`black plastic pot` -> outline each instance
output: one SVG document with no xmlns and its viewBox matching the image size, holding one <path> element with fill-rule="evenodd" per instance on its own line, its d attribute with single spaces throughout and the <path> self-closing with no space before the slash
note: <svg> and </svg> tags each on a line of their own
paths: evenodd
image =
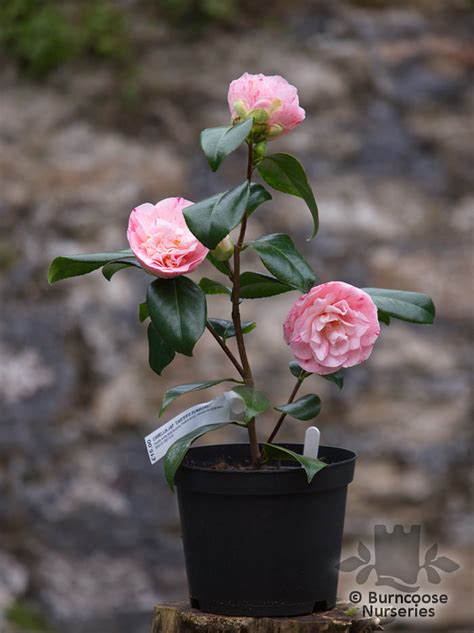
<svg viewBox="0 0 474 633">
<path fill-rule="evenodd" d="M 228 444 L 192 448 L 176 476 L 176 482 L 191 606 L 204 611 L 223 615 L 274 616 L 301 615 L 330 608 L 335 605 L 338 577 L 337 564 L 340 558 L 347 488 L 353 478 L 356 454 L 346 449 L 321 446 L 319 455 L 328 461 L 329 465 L 318 473 L 308 485 L 304 470 L 287 461 L 279 470 L 212 469 L 208 465 L 222 461 L 235 464 L 244 462 L 248 456 L 248 444 Z M 281 444 L 296 452 L 302 452 L 302 445 Z"/>
</svg>

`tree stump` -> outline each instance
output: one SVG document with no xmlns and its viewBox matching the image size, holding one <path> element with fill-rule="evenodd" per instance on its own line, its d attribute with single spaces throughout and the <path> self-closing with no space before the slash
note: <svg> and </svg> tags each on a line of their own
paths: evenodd
<svg viewBox="0 0 474 633">
<path fill-rule="evenodd" d="M 333 610 L 304 616 L 285 618 L 263 618 L 222 616 L 204 613 L 194 609 L 183 603 L 170 603 L 156 606 L 153 618 L 152 633 L 368 633 L 372 631 L 382 630 L 380 618 L 363 618 L 357 614 L 357 609 L 352 605 L 339 603 Z"/>
</svg>

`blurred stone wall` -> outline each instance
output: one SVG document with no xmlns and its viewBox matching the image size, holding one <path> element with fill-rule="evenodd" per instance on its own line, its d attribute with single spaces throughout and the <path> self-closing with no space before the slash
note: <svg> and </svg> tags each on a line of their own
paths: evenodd
<svg viewBox="0 0 474 633">
<path fill-rule="evenodd" d="M 275 15 L 263 15 L 240 28 L 210 27 L 194 39 L 137 11 L 133 23 L 134 38 L 140 44 L 135 79 L 140 95 L 128 106 L 120 102 L 121 78 L 100 63 L 61 69 L 39 84 L 28 81 L 6 60 L 1 71 L 0 122 L 0 405 L 0 611 L 22 603 L 39 609 L 54 630 L 70 633 L 145 632 L 155 601 L 185 597 L 186 589 L 175 499 L 166 488 L 160 466 L 150 467 L 142 437 L 156 427 L 160 397 L 169 385 L 221 375 L 224 361 L 210 336 L 203 336 L 192 360 L 178 358 L 161 380 L 148 369 L 145 328 L 138 323 L 136 306 L 143 300 L 147 280 L 136 270 L 123 271 L 108 284 L 99 273 L 47 287 L 46 265 L 55 255 L 126 247 L 126 221 L 133 205 L 180 194 L 194 201 L 239 181 L 245 171 L 243 154 L 233 154 L 216 174 L 211 174 L 198 147 L 198 130 L 227 122 L 226 95 L 228 82 L 245 71 L 282 74 L 298 87 L 308 120 L 296 131 L 271 148 L 297 154 L 306 166 L 319 203 L 322 228 L 315 242 L 307 242 L 311 220 L 301 200 L 276 195 L 252 217 L 250 237 L 277 231 L 289 231 L 322 280 L 339 279 L 361 286 L 391 287 L 430 293 L 439 309 L 436 326 L 428 328 L 395 322 L 384 332 L 370 361 L 348 373 L 343 391 L 316 377 L 306 385 L 324 398 L 319 423 L 325 442 L 353 448 L 360 453 L 356 479 L 350 490 L 346 528 L 347 553 L 361 539 L 370 544 L 374 523 L 422 523 L 428 539 L 461 565 L 461 571 L 444 578 L 442 588 L 453 596 L 443 621 L 449 632 L 469 620 L 469 552 L 472 536 L 469 490 L 471 456 L 470 315 L 472 292 L 474 117 L 472 15 L 463 2 L 302 2 Z M 293 299 L 286 294 L 266 301 L 246 301 L 243 315 L 259 323 L 247 340 L 259 385 L 278 403 L 286 399 L 292 383 L 286 367 L 291 355 L 282 340 L 281 325 Z M 305 425 L 288 422 L 281 439 L 301 440 Z M 211 315 L 225 318 L 230 307 L 224 298 L 210 300 Z M 208 392 L 176 403 L 169 415 L 211 396 Z M 215 434 L 214 440 L 245 439 L 236 429 Z M 341 595 L 354 579 L 343 577 Z M 263 419 L 260 428 L 269 431 L 272 419 Z"/>
</svg>

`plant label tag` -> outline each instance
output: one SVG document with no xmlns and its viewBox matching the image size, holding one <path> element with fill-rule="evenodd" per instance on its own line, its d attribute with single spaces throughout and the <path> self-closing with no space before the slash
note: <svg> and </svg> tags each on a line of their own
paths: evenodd
<svg viewBox="0 0 474 633">
<path fill-rule="evenodd" d="M 318 428 L 314 426 L 307 428 L 305 435 L 303 454 L 304 456 L 316 459 L 318 457 L 320 438 L 320 432 Z"/>
<path fill-rule="evenodd" d="M 230 391 L 208 402 L 196 405 L 184 411 L 145 437 L 145 443 L 151 463 L 154 464 L 164 457 L 170 446 L 182 437 L 201 426 L 212 424 L 227 424 L 233 421 L 240 422 L 244 420 L 246 408 L 244 402 L 237 393 Z"/>
</svg>

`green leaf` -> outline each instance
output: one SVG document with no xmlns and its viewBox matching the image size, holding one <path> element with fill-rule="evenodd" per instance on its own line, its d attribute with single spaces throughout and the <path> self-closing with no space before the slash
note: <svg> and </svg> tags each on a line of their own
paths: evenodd
<svg viewBox="0 0 474 633">
<path fill-rule="evenodd" d="M 134 257 L 129 259 L 124 259 L 108 263 L 103 266 L 102 271 L 103 276 L 109 281 L 111 280 L 115 273 L 125 268 L 133 267 L 142 268 Z"/>
<path fill-rule="evenodd" d="M 227 276 L 228 276 L 230 271 L 229 264 L 227 261 L 223 262 L 218 260 L 209 252 L 206 258 L 218 271 Z"/>
<path fill-rule="evenodd" d="M 159 375 L 161 375 L 163 369 L 171 363 L 175 356 L 175 352 L 163 338 L 156 329 L 152 323 L 150 323 L 147 330 L 149 350 L 149 365 L 151 369 Z"/>
<path fill-rule="evenodd" d="M 177 440 L 167 451 L 164 462 L 164 468 L 166 480 L 172 491 L 174 491 L 174 481 L 175 475 L 185 456 L 189 448 L 194 441 L 207 433 L 223 427 L 227 425 L 222 423 L 216 423 L 199 427 Z"/>
<path fill-rule="evenodd" d="M 299 420 L 307 421 L 312 419 L 320 413 L 321 407 L 321 401 L 318 395 L 311 394 L 310 395 L 306 395 L 291 403 L 273 407 L 278 411 L 285 413 Z"/>
<path fill-rule="evenodd" d="M 344 378 L 342 370 L 340 370 L 331 374 L 322 375 L 320 374 L 314 374 L 311 372 L 306 371 L 295 361 L 290 361 L 289 366 L 290 371 L 292 375 L 301 380 L 305 379 L 311 375 L 317 375 L 324 379 L 334 383 L 341 389 L 343 388 Z"/>
<path fill-rule="evenodd" d="M 390 315 L 382 310 L 378 309 L 377 311 L 378 315 L 378 318 L 379 322 L 383 323 L 388 326 L 390 325 Z"/>
<path fill-rule="evenodd" d="M 210 295 L 226 295 L 231 296 L 231 289 L 227 287 L 220 283 L 205 277 L 200 280 L 199 285 L 205 294 Z"/>
<path fill-rule="evenodd" d="M 235 336 L 235 328 L 233 322 L 229 320 L 219 319 L 213 318 L 209 318 L 210 323 L 220 337 L 221 336 L 224 340 Z M 250 332 L 255 329 L 256 323 L 252 321 L 241 321 L 242 332 L 246 334 Z"/>
<path fill-rule="evenodd" d="M 244 142 L 252 128 L 253 122 L 252 118 L 234 126 L 226 127 L 218 127 L 206 129 L 201 132 L 200 139 L 202 149 L 211 167 L 212 171 L 216 171 L 224 159 Z"/>
<path fill-rule="evenodd" d="M 314 285 L 316 279 L 314 272 L 302 256 L 297 250 L 289 236 L 280 233 L 265 236 L 248 244 L 256 250 L 264 266 L 281 282 L 299 290 L 305 293 Z"/>
<path fill-rule="evenodd" d="M 220 379 L 206 381 L 189 383 L 176 386 L 171 388 L 166 391 L 163 397 L 159 415 L 161 416 L 174 400 L 182 395 L 184 395 L 191 392 L 203 390 L 224 382 L 232 382 L 237 383 L 238 381 L 232 378 L 226 378 Z"/>
<path fill-rule="evenodd" d="M 249 197 L 249 182 L 246 181 L 236 187 L 221 194 L 215 195 L 202 201 L 187 207 L 183 210 L 186 222 L 189 228 L 202 244 L 212 250 L 227 236 L 229 232 L 239 224 L 245 214 Z"/>
<path fill-rule="evenodd" d="M 252 299 L 272 296 L 295 290 L 295 288 L 279 281 L 273 277 L 265 274 L 250 272 L 243 272 L 240 277 L 240 298 L 245 299 Z"/>
<path fill-rule="evenodd" d="M 247 216 L 250 216 L 261 204 L 272 199 L 271 195 L 262 185 L 258 184 L 252 184 L 250 187 L 250 191 L 247 206 Z"/>
<path fill-rule="evenodd" d="M 312 215 L 314 226 L 312 236 L 313 239 L 318 232 L 319 226 L 318 208 L 310 185 L 303 167 L 295 157 L 291 155 L 282 153 L 266 156 L 258 165 L 258 170 L 262 178 L 271 186 L 276 190 L 302 198 L 306 203 Z"/>
<path fill-rule="evenodd" d="M 147 306 L 152 321 L 158 331 L 175 351 L 191 356 L 195 345 L 205 329 L 207 314 L 206 300 L 203 292 L 191 279 L 181 276 L 170 279 L 158 279 L 149 285 L 147 293 Z"/>
<path fill-rule="evenodd" d="M 271 406 L 269 400 L 262 392 L 253 389 L 245 385 L 234 387 L 233 391 L 237 393 L 243 400 L 246 407 L 246 414 L 245 421 L 247 422 L 258 415 L 266 411 Z"/>
<path fill-rule="evenodd" d="M 106 264 L 126 258 L 134 257 L 131 249 L 124 250 L 111 252 L 88 254 L 81 254 L 56 257 L 51 263 L 48 270 L 48 282 L 52 284 L 60 280 L 86 274 L 100 268 Z"/>
<path fill-rule="evenodd" d="M 145 321 L 148 317 L 149 319 L 149 314 L 148 307 L 146 302 L 144 302 L 139 304 L 138 308 L 139 320 L 141 323 Z"/>
<path fill-rule="evenodd" d="M 298 454 L 288 449 L 272 444 L 264 443 L 263 446 L 267 459 L 280 461 L 281 460 L 294 460 L 300 463 L 306 473 L 308 483 L 310 483 L 316 474 L 322 469 L 327 466 L 327 464 L 318 459 L 306 457 Z"/>
<path fill-rule="evenodd" d="M 435 307 L 431 298 L 427 295 L 421 293 L 389 289 L 371 288 L 363 288 L 364 291 L 370 295 L 378 309 L 390 317 L 414 323 L 423 324 L 433 324 L 435 316 Z"/>
<path fill-rule="evenodd" d="M 332 382 L 337 385 L 338 389 L 342 389 L 344 384 L 344 375 L 341 369 L 338 371 L 331 374 L 321 375 L 321 377 L 328 381 Z"/>
<path fill-rule="evenodd" d="M 290 361 L 289 366 L 290 371 L 294 377 L 298 379 L 303 380 L 312 374 L 310 373 L 312 372 L 308 372 L 301 368 L 299 364 L 295 361 Z"/>
</svg>

